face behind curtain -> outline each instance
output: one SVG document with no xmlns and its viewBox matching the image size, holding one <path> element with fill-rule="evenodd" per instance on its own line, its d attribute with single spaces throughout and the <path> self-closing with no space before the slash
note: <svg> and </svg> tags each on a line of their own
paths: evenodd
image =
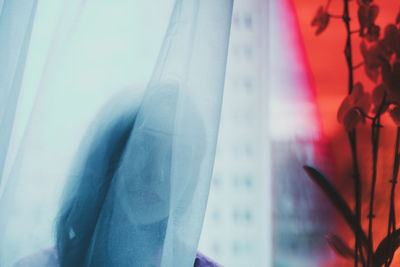
<svg viewBox="0 0 400 267">
<path fill-rule="evenodd" d="M 164 85 L 160 91 L 150 97 L 146 105 L 139 107 L 139 112 L 127 112 L 120 108 L 126 95 L 119 96 L 118 107 L 108 104 L 118 116 L 110 116 L 102 112 L 84 140 L 93 140 L 87 150 L 83 149 L 81 154 L 85 155 L 82 166 L 76 168 L 77 178 L 70 183 L 72 190 L 68 190 L 66 195 L 68 199 L 58 225 L 58 235 L 59 257 L 65 266 L 79 266 L 83 264 L 89 266 L 160 266 L 166 233 L 169 223 L 169 218 L 177 214 L 191 212 L 190 203 L 199 181 L 199 172 L 204 154 L 205 136 L 203 124 L 196 108 L 192 106 L 186 110 L 185 116 L 197 125 L 190 126 L 191 136 L 178 136 L 186 139 L 183 146 L 179 147 L 179 154 L 186 158 L 187 168 L 180 167 L 185 170 L 184 177 L 179 178 L 179 188 L 173 197 L 171 187 L 175 179 L 171 171 L 175 121 L 178 88 Z M 190 253 L 190 247 L 186 247 L 184 239 L 176 239 L 173 244 L 180 248 L 182 254 Z M 171 198 L 179 198 L 180 205 L 171 205 Z M 125 113 L 124 120 L 119 118 Z M 128 110 L 132 106 L 124 105 Z M 84 223 L 82 217 L 86 218 Z"/>
<path fill-rule="evenodd" d="M 73 1 L 64 2 L 38 84 L 25 84 L 22 92 L 37 90 L 30 115 L 14 160 L 9 163 L 10 172 L 2 184 L 3 193 L 0 198 L 0 266 L 10 266 L 19 259 L 43 249 L 55 246 L 56 223 L 61 209 L 72 202 L 84 177 L 79 166 L 89 158 L 85 152 L 92 143 L 100 140 L 112 123 L 121 122 L 116 129 L 125 128 L 126 143 L 116 164 L 115 173 L 110 181 L 109 189 L 104 195 L 104 203 L 99 210 L 85 259 L 85 266 L 111 266 L 96 255 L 107 252 L 117 265 L 133 259 L 144 264 L 150 259 L 158 266 L 192 266 L 205 209 L 212 169 L 223 84 L 232 1 L 171 1 L 160 3 L 156 1 Z M 124 100 L 110 103 L 108 99 L 122 91 L 130 93 L 123 95 Z M 79 238 L 79 232 L 71 227 L 68 238 Z M 102 186 L 103 178 L 94 179 L 94 170 L 87 173 Z M 88 126 L 96 116 L 97 126 Z M 110 135 L 110 143 L 121 140 Z M 94 158 L 100 162 L 105 159 L 98 154 Z M 32 69 L 26 68 L 26 74 L 35 73 Z M 111 157 L 107 148 L 104 157 Z M 34 28 L 33 34 L 41 32 Z M 123 235 L 129 230 L 132 235 Z M 140 259 L 131 255 L 142 255 Z M 93 198 L 99 195 L 94 191 Z"/>
</svg>

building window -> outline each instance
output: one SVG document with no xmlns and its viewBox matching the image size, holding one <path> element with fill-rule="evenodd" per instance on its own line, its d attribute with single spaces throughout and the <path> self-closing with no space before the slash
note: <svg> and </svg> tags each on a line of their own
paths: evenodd
<svg viewBox="0 0 400 267">
<path fill-rule="evenodd" d="M 249 143 L 247 143 L 244 145 L 245 149 L 245 150 L 247 157 L 253 157 L 254 153 L 254 151 L 253 146 Z"/>
<path fill-rule="evenodd" d="M 246 210 L 245 213 L 245 218 L 247 222 L 248 223 L 250 223 L 251 222 L 253 218 L 252 214 L 250 210 Z"/>
<path fill-rule="evenodd" d="M 250 78 L 246 78 L 244 82 L 244 87 L 247 93 L 252 93 L 253 91 L 253 87 L 252 82 Z"/>
<path fill-rule="evenodd" d="M 254 176 L 253 178 L 252 175 L 248 174 L 241 174 L 243 175 L 238 174 L 234 174 L 233 177 L 232 182 L 235 188 L 244 188 L 248 189 L 252 188 L 254 180 Z"/>
<path fill-rule="evenodd" d="M 248 224 L 252 223 L 253 219 L 253 214 L 251 210 L 249 209 L 235 209 L 233 212 L 233 220 L 235 223 L 236 224 Z"/>
<path fill-rule="evenodd" d="M 238 256 L 249 254 L 251 251 L 252 250 L 250 242 L 247 240 L 234 240 L 232 244 L 232 254 Z"/>
<path fill-rule="evenodd" d="M 253 21 L 251 16 L 250 14 L 246 14 L 244 17 L 244 24 L 247 30 L 248 28 L 248 30 L 252 29 L 253 25 Z"/>
<path fill-rule="evenodd" d="M 245 184 L 247 188 L 251 188 L 253 185 L 253 177 L 251 175 L 247 175 L 245 178 Z"/>
</svg>

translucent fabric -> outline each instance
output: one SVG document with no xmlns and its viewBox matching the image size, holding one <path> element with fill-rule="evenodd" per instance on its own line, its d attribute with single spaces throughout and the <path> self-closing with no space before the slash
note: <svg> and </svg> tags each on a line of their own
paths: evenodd
<svg viewBox="0 0 400 267">
<path fill-rule="evenodd" d="M 1 132 L 0 143 L 0 173 L 3 171 L 10 139 L 16 108 L 21 86 L 22 78 L 24 71 L 26 58 L 34 16 L 37 4 L 37 0 L 17 0 L 15 1 L 0 1 L 0 41 L 1 45 L 0 54 L 0 125 Z"/>
<path fill-rule="evenodd" d="M 2 171 L 0 203 L 0 266 L 138 266 L 189 267 L 193 266 L 205 211 L 214 159 L 225 70 L 232 6 L 232 0 L 179 0 L 175 1 L 137 0 L 98 1 L 70 0 L 60 4 L 60 14 L 56 16 L 54 31 L 48 32 L 52 37 L 42 70 L 32 59 L 25 69 L 23 93 L 34 95 L 33 104 L 26 126 L 18 128 L 20 116 L 9 113 L 0 118 L 2 126 L 22 132 L 22 138 L 9 148 L 10 138 L 1 136 L 1 152 L 9 172 Z M 20 30 L 26 34 L 16 53 L 23 55 L 27 50 L 32 21 L 24 22 L 28 15 L 32 18 L 36 7 L 33 1 L 4 0 L 0 21 L 0 37 L 8 30 L 12 30 L 4 16 L 13 21 L 22 16 Z M 39 6 L 34 27 L 28 60 L 35 57 L 43 39 L 34 37 L 47 32 L 48 21 L 39 21 L 51 10 L 46 8 L 52 1 L 43 1 Z M 24 69 L 23 59 L 20 55 L 18 61 L 13 90 L 19 90 Z M 13 108 L 23 109 L 24 101 L 16 96 L 8 104 Z M 39 83 L 28 82 L 28 77 L 40 75 Z M 1 87 L 1 95 L 8 94 L 11 89 Z M 0 68 L 10 71 L 10 67 L 1 61 Z M 15 4 L 16 8 L 5 8 Z M 2 84 L 5 77 L 0 76 Z"/>
</svg>

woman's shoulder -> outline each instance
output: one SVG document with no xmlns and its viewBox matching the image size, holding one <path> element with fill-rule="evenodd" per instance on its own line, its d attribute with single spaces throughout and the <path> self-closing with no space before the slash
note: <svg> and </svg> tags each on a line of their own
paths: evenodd
<svg viewBox="0 0 400 267">
<path fill-rule="evenodd" d="M 42 250 L 32 255 L 23 258 L 16 263 L 13 267 L 59 267 L 56 250 L 54 248 L 50 248 L 48 249 Z"/>
<path fill-rule="evenodd" d="M 196 256 L 195 263 L 194 262 L 194 267 L 222 267 L 222 266 L 218 264 L 209 258 L 202 254 L 203 253 L 198 252 Z"/>
</svg>

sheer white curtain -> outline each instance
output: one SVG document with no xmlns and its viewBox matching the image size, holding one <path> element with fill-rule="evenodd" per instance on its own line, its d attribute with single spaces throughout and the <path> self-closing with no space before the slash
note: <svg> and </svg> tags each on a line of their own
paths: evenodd
<svg viewBox="0 0 400 267">
<path fill-rule="evenodd" d="M 0 126 L 3 133 L 0 138 L 0 170 L 3 174 L 0 181 L 0 266 L 11 266 L 25 257 L 50 248 L 58 252 L 61 265 L 80 266 L 193 266 L 207 199 L 213 164 L 223 85 L 230 25 L 232 1 L 193 0 L 161 1 L 151 0 L 85 1 L 40 1 L 37 11 L 40 16 L 35 16 L 37 2 L 27 0 L 3 0 L 0 19 Z M 82 248 L 78 259 L 74 258 L 73 246 Z M 50 28 L 46 20 L 56 26 Z"/>
<path fill-rule="evenodd" d="M 0 111 L 0 128 L 3 130 L 0 138 L 0 172 L 2 174 L 11 137 L 11 133 L 16 111 L 17 102 L 19 97 L 26 59 L 37 3 L 37 1 L 20 1 L 0 1 L 0 40 L 1 44 L 0 55 Z"/>
</svg>

